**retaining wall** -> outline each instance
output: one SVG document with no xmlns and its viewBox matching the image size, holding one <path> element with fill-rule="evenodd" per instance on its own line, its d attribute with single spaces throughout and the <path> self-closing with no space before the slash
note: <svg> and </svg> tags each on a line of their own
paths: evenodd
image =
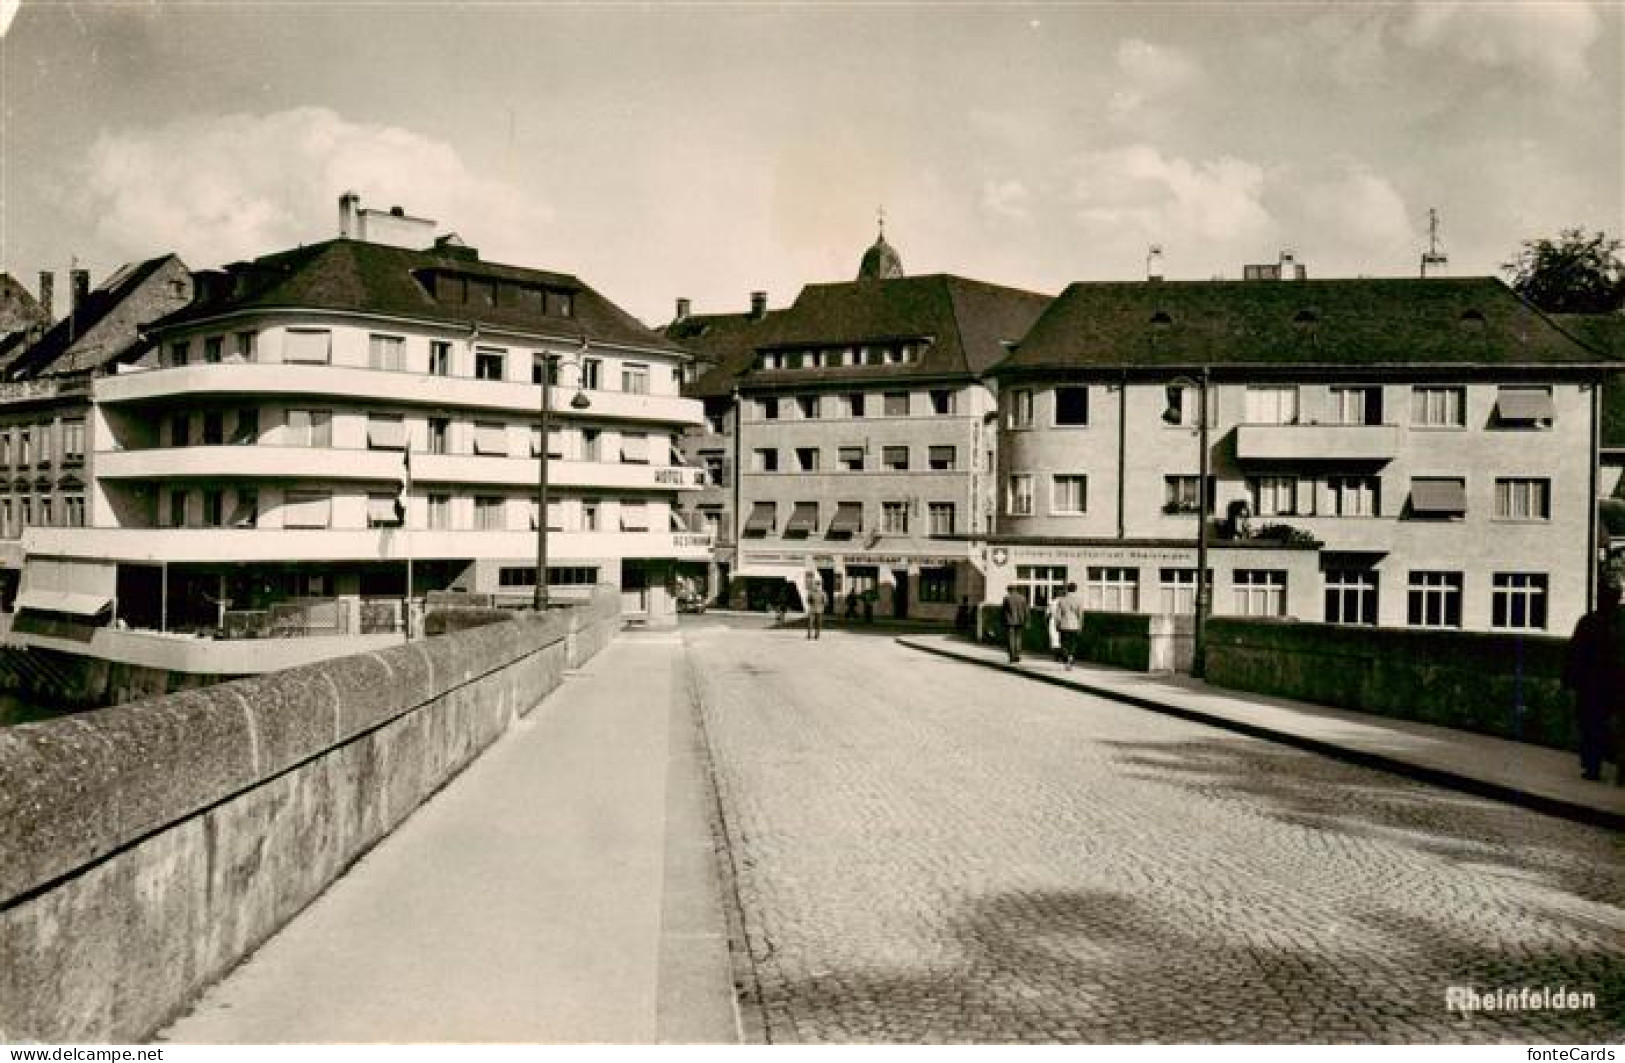
<svg viewBox="0 0 1625 1063">
<path fill-rule="evenodd" d="M 1192 655 L 1193 618 L 1188 615 L 1167 615 L 1092 611 L 1085 614 L 1080 659 L 1145 672 L 1189 671 Z M 1047 612 L 1033 609 L 1022 638 L 1023 650 L 1043 657 L 1050 653 Z M 982 640 L 1003 645 L 1002 605 L 982 605 L 980 616 Z"/>
<path fill-rule="evenodd" d="M 151 1034 L 281 926 L 557 685 L 565 670 L 595 655 L 619 630 L 619 595 L 601 589 L 588 604 L 365 654 L 55 720 L 0 729 L 0 1042 L 132 1042 Z"/>
</svg>

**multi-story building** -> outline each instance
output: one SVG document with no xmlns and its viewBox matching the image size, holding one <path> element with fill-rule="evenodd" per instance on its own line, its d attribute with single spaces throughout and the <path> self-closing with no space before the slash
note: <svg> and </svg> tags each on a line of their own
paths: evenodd
<svg viewBox="0 0 1625 1063">
<path fill-rule="evenodd" d="M 710 539 L 677 525 L 674 500 L 698 486 L 698 473 L 679 460 L 674 438 L 700 420 L 700 403 L 678 395 L 685 351 L 647 329 L 574 276 L 489 263 L 454 237 L 434 239 L 432 222 L 364 210 L 348 195 L 341 203 L 341 237 L 198 276 L 199 298 L 151 328 L 152 348 L 134 367 L 95 380 L 89 440 L 93 458 L 87 528 L 32 528 L 25 536 L 24 605 L 67 602 L 77 612 L 110 606 L 120 627 L 262 634 L 279 603 L 321 601 L 336 631 L 399 628 L 401 599 L 449 589 L 530 597 L 538 574 L 538 521 L 547 520 L 547 579 L 557 597 L 602 581 L 622 587 L 628 610 L 663 614 L 672 563 L 709 556 Z M 544 378 L 550 380 L 551 432 L 542 440 L 539 420 Z M 545 465 L 551 490 L 546 514 L 538 513 L 539 477 Z"/>
<path fill-rule="evenodd" d="M 952 619 L 961 597 L 980 597 L 981 580 L 967 544 L 935 537 L 985 531 L 991 516 L 994 395 L 981 376 L 1032 325 L 1050 297 L 947 275 L 904 277 L 897 254 L 881 237 L 866 253 L 856 281 L 804 286 L 793 304 L 747 329 L 734 356 L 718 368 L 735 370 L 731 381 L 707 378 L 708 396 L 737 395 L 739 404 L 733 432 L 737 549 L 732 596 L 734 603 L 758 606 L 817 575 L 836 610 L 848 599 L 868 598 L 882 616 Z M 726 472 L 728 448 L 715 447 Z"/>
<path fill-rule="evenodd" d="M 1594 445 L 1601 382 L 1611 365 L 1492 279 L 1076 283 L 1059 296 L 1010 357 L 992 370 L 1000 389 L 1000 517 L 986 543 L 990 600 L 1015 583 L 1042 605 L 1067 581 L 1078 582 L 1095 610 L 1188 614 L 1195 605 L 1197 520 L 1209 522 L 1212 612 L 1353 624 L 1566 633 L 1587 607 L 1595 578 Z M 1208 513 L 1198 516 L 1204 393 L 1208 447 Z"/>
</svg>

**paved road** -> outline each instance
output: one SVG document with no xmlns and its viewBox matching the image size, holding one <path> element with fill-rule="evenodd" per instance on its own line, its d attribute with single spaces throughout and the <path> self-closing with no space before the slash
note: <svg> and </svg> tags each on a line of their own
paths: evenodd
<svg viewBox="0 0 1625 1063">
<path fill-rule="evenodd" d="M 742 975 L 758 1035 L 775 1042 L 1256 1041 L 1616 1041 L 1625 1035 L 1625 880 L 1620 836 L 905 649 L 886 639 L 833 632 L 814 644 L 796 633 L 695 616 L 683 625 L 730 850 L 748 957 Z M 1510 989 L 1561 986 L 1597 994 L 1596 1011 L 1451 1014 L 1444 1003 L 1449 985 Z"/>
</svg>

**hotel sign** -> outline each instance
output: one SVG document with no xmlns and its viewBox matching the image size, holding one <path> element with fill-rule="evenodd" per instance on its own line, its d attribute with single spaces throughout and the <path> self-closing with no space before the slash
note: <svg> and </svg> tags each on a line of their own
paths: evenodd
<svg viewBox="0 0 1625 1063">
<path fill-rule="evenodd" d="M 694 469 L 679 467 L 656 469 L 653 474 L 653 479 L 656 484 L 676 486 L 685 486 L 704 487 L 706 474 L 705 469 Z"/>
</svg>

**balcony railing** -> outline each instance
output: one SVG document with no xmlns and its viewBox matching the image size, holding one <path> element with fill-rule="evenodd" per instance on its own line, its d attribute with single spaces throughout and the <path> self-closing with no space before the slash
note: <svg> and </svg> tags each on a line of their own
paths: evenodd
<svg viewBox="0 0 1625 1063">
<path fill-rule="evenodd" d="M 1399 428 L 1395 425 L 1293 424 L 1289 425 L 1239 425 L 1236 430 L 1236 453 L 1238 460 L 1309 460 L 1386 461 L 1396 457 L 1399 447 Z"/>
</svg>

